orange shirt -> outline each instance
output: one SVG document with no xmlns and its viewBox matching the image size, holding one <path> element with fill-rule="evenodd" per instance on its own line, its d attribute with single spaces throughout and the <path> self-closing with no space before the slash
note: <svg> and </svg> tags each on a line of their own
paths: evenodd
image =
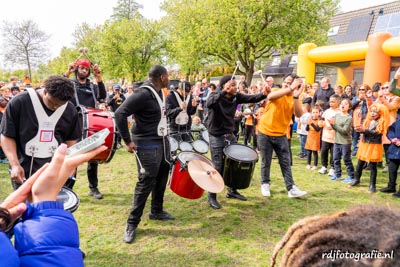
<svg viewBox="0 0 400 267">
<path fill-rule="evenodd" d="M 288 131 L 288 127 L 290 124 L 294 109 L 293 96 L 288 96 L 286 95 L 274 100 L 268 100 L 266 105 L 264 114 L 261 118 L 258 130 L 265 135 L 272 136 L 281 136 L 286 135 Z"/>
</svg>

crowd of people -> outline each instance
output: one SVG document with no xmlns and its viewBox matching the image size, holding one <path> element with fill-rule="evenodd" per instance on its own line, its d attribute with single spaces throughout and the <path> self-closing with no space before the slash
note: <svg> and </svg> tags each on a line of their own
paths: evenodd
<svg viewBox="0 0 400 267">
<path fill-rule="evenodd" d="M 117 131 L 116 141 L 121 148 L 123 140 L 127 151 L 135 155 L 138 168 L 132 206 L 127 219 L 123 239 L 124 243 L 133 243 L 147 200 L 151 193 L 151 206 L 149 219 L 164 221 L 176 218 L 164 209 L 164 196 L 169 175 L 176 155 L 172 148 L 170 137 L 189 143 L 194 141 L 193 133 L 207 132 L 212 164 L 218 173 L 226 175 L 224 171 L 225 147 L 240 142 L 241 136 L 245 146 L 251 147 L 261 158 L 260 177 L 260 192 L 265 197 L 271 197 L 271 164 L 274 157 L 278 159 L 288 197 L 299 198 L 308 194 L 295 184 L 292 172 L 293 159 L 291 145 L 292 132 L 296 131 L 300 141 L 299 158 L 306 159 L 305 167 L 311 171 L 317 171 L 320 156 L 322 166 L 317 173 L 329 175 L 331 181 L 341 181 L 352 186 L 360 185 L 363 169 L 370 168 L 370 192 L 376 192 L 377 165 L 385 158 L 389 176 L 388 186 L 379 191 L 400 197 L 400 190 L 396 192 L 397 171 L 400 165 L 400 120 L 396 117 L 400 104 L 400 90 L 397 86 L 400 70 L 396 71 L 393 81 L 371 87 L 365 84 L 358 87 L 336 85 L 333 89 L 328 78 L 324 77 L 319 83 L 305 84 L 303 79 L 294 74 L 288 74 L 283 77 L 281 85 L 275 84 L 273 77 L 267 77 L 264 82 L 248 85 L 242 75 L 238 82 L 233 74 L 223 76 L 217 85 L 205 79 L 194 84 L 183 81 L 169 88 L 169 73 L 165 67 L 158 65 L 152 67 L 145 82 L 124 87 L 118 84 L 105 88 L 100 67 L 87 60 L 79 59 L 69 65 L 64 76 L 50 76 L 39 89 L 26 88 L 23 93 L 13 94 L 13 84 L 1 86 L 0 107 L 3 115 L 0 130 L 3 155 L 0 150 L 0 162 L 10 163 L 10 175 L 15 194 L 24 194 L 19 203 L 26 200 L 26 194 L 41 195 L 46 190 L 35 185 L 49 176 L 58 175 L 58 182 L 52 189 L 51 197 L 37 198 L 31 206 L 35 209 L 59 209 L 58 204 L 54 204 L 55 194 L 63 185 L 72 189 L 74 185 L 77 165 L 87 161 L 105 147 L 70 159 L 65 158 L 66 148 L 75 144 L 82 138 L 82 124 L 79 120 L 79 106 L 114 112 Z M 103 195 L 98 188 L 98 161 L 89 161 L 87 169 L 89 195 L 102 200 Z M 12 226 L 10 217 L 14 212 L 13 207 L 8 205 L 2 204 L 1 228 L 8 231 Z M 242 201 L 248 200 L 235 186 L 229 185 L 225 197 Z M 221 209 L 216 193 L 209 191 L 207 202 L 212 209 Z M 81 263 L 79 244 L 75 237 L 73 252 L 78 267 Z M 17 241 L 24 238 L 17 231 L 29 224 L 23 220 L 14 227 Z M 69 170 L 48 174 L 50 169 L 65 168 Z M 342 173 L 341 160 L 345 163 L 347 178 Z M 355 168 L 352 162 L 352 155 L 359 159 Z M 43 206 L 43 202 L 52 201 L 51 206 Z M 92 69 L 95 83 L 89 79 Z M 18 208 L 20 216 L 26 207 Z M 68 79 L 73 72 L 74 79 Z M 28 260 L 36 262 L 33 257 Z"/>
</svg>

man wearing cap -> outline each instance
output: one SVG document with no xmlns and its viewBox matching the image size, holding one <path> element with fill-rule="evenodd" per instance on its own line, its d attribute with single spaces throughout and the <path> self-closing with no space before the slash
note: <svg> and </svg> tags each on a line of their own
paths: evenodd
<svg viewBox="0 0 400 267">
<path fill-rule="evenodd" d="M 97 101 L 102 101 L 107 98 L 107 93 L 104 84 L 102 80 L 101 70 L 97 64 L 93 65 L 93 71 L 97 84 L 92 83 L 89 78 L 90 74 L 90 70 L 91 64 L 89 60 L 80 59 L 75 62 L 70 63 L 66 72 L 64 76 L 69 77 L 71 73 L 75 73 L 75 78 L 71 80 L 74 82 L 76 93 L 75 97 L 72 101 L 76 106 L 81 105 L 92 108 L 95 108 L 97 104 Z M 88 194 L 98 199 L 104 198 L 98 189 L 98 162 L 88 162 L 87 172 L 90 190 Z"/>
<path fill-rule="evenodd" d="M 124 95 L 121 91 L 121 89 L 120 85 L 117 84 L 113 86 L 114 93 L 109 96 L 108 95 L 107 104 L 110 107 L 111 111 L 115 112 L 119 107 L 126 99 Z"/>
<path fill-rule="evenodd" d="M 223 150 L 226 145 L 238 142 L 233 132 L 235 129 L 235 124 L 234 119 L 238 104 L 245 103 L 255 103 L 265 99 L 270 91 L 270 88 L 266 86 L 263 88 L 261 93 L 254 95 L 248 95 L 237 92 L 237 87 L 236 82 L 231 75 L 226 75 L 221 78 L 219 83 L 220 89 L 211 93 L 207 99 L 208 115 L 205 124 L 208 129 L 209 134 L 210 146 L 212 161 L 217 171 L 222 175 L 224 167 L 223 156 Z M 234 188 L 228 188 L 227 198 L 235 198 L 243 201 L 247 199 Z M 208 193 L 208 202 L 211 207 L 218 210 L 221 207 L 216 198 L 216 193 Z"/>
</svg>

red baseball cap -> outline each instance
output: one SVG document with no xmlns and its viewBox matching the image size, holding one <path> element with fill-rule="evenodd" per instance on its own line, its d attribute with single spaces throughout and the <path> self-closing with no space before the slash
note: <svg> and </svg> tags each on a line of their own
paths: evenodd
<svg viewBox="0 0 400 267">
<path fill-rule="evenodd" d="M 90 64 L 89 60 L 87 60 L 79 59 L 76 64 L 76 66 L 83 66 L 89 68 L 90 68 Z"/>
</svg>

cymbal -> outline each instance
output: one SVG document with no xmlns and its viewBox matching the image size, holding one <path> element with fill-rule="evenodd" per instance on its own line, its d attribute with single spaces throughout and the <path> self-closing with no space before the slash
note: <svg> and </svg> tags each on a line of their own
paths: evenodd
<svg viewBox="0 0 400 267">
<path fill-rule="evenodd" d="M 221 193 L 224 188 L 224 182 L 222 177 L 214 167 L 201 160 L 191 160 L 188 164 L 188 170 L 191 177 L 196 184 L 203 189 L 209 192 L 214 193 Z"/>
</svg>

